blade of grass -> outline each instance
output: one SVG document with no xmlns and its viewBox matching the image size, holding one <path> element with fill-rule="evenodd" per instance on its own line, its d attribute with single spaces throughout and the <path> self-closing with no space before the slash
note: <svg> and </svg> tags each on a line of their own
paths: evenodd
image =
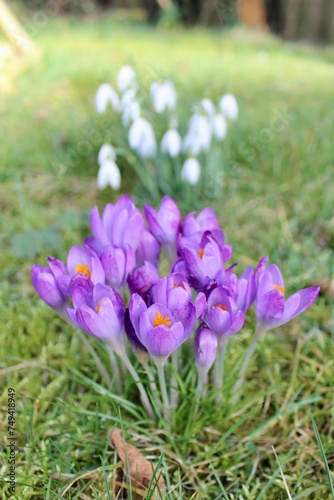
<svg viewBox="0 0 334 500">
<path fill-rule="evenodd" d="M 332 478 L 327 459 L 323 445 L 320 434 L 315 421 L 312 416 L 312 423 L 317 442 L 317 443 L 319 447 L 322 459 L 324 463 L 325 468 L 328 479 L 329 486 L 331 491 L 332 498 L 334 499 L 334 490 Z"/>
</svg>

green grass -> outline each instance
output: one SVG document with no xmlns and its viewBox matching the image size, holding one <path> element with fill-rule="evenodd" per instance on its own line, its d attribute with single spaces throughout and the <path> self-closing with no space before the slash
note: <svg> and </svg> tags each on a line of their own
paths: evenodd
<svg viewBox="0 0 334 500">
<path fill-rule="evenodd" d="M 219 179 L 222 195 L 215 197 L 217 179 L 208 177 L 204 199 L 194 194 L 192 211 L 210 203 L 215 208 L 241 269 L 268 253 L 270 260 L 281 266 L 289 293 L 333 274 L 334 223 L 333 200 L 334 125 L 331 114 L 334 51 L 330 48 L 318 49 L 284 44 L 275 39 L 258 37 L 239 31 L 157 31 L 143 24 L 106 16 L 97 20 L 52 19 L 42 28 L 36 30 L 33 37 L 41 52 L 39 59 L 6 67 L 6 92 L 0 93 L 0 109 L 3 139 L 0 143 L 1 268 L 0 301 L 2 352 L 0 369 L 3 391 L 0 402 L 5 417 L 8 387 L 15 387 L 17 398 L 17 498 L 59 498 L 66 489 L 65 498 L 112 498 L 112 486 L 118 465 L 113 448 L 106 444 L 107 432 L 114 426 L 123 427 L 125 436 L 156 463 L 161 459 L 170 499 L 283 499 L 288 497 L 272 445 L 276 452 L 292 498 L 331 498 L 334 455 L 333 370 L 334 348 L 333 297 L 325 291 L 312 309 L 278 331 L 270 332 L 260 341 L 237 407 L 231 407 L 229 390 L 233 386 L 244 349 L 249 345 L 254 321 L 251 317 L 243 331 L 230 341 L 226 363 L 225 400 L 217 407 L 211 390 L 202 401 L 196 420 L 188 422 L 193 404 L 196 376 L 191 356 L 185 355 L 185 365 L 179 376 L 181 387 L 180 406 L 173 416 L 173 433 L 166 432 L 163 421 L 153 424 L 141 409 L 135 385 L 125 377 L 124 391 L 116 401 L 103 384 L 89 355 L 74 332 L 37 298 L 30 283 L 30 268 L 34 262 L 44 264 L 49 253 L 64 259 L 71 244 L 78 244 L 87 232 L 87 213 L 90 207 L 117 198 L 110 190 L 102 194 L 95 189 L 96 157 L 101 142 L 92 134 L 100 130 L 111 140 L 116 131 L 97 116 L 92 103 L 97 86 L 103 81 L 114 81 L 118 68 L 126 62 L 135 65 L 145 89 L 157 75 L 172 78 L 183 98 L 180 112 L 188 116 L 190 103 L 205 94 L 217 100 L 227 90 L 238 96 L 241 117 L 231 129 L 224 146 L 225 161 Z M 123 189 L 136 195 L 138 182 L 122 165 Z M 102 345 L 91 339 L 105 363 L 109 363 Z M 1 434 L 8 435 L 2 418 Z M 2 447 L 3 462 L 6 462 L 6 447 Z M 140 206 L 147 200 L 136 198 Z"/>
</svg>

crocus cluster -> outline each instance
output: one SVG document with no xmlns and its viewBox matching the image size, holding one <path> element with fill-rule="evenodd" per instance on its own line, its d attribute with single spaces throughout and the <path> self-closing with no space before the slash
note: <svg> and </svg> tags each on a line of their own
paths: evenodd
<svg viewBox="0 0 334 500">
<path fill-rule="evenodd" d="M 129 345 L 140 362 L 147 367 L 151 358 L 160 373 L 170 356 L 175 354 L 182 344 L 189 341 L 194 348 L 194 358 L 198 371 L 199 380 L 203 383 L 213 363 L 223 363 L 219 351 L 226 348 L 226 341 L 243 328 L 246 313 L 254 306 L 257 324 L 256 335 L 281 326 L 307 309 L 317 297 L 320 288 L 314 286 L 299 291 L 287 298 L 282 274 L 276 264 L 268 264 L 268 257 L 263 257 L 255 268 L 249 267 L 237 276 L 236 266 L 232 261 L 232 247 L 227 242 L 214 211 L 208 207 L 197 213 L 189 213 L 182 219 L 178 204 L 171 198 L 165 195 L 158 210 L 149 205 L 145 205 L 143 214 L 128 195 L 122 195 L 114 205 L 108 204 L 101 214 L 96 206 L 90 213 L 91 236 L 85 239 L 82 246 L 72 246 L 65 262 L 49 256 L 47 268 L 37 264 L 32 267 L 32 282 L 39 296 L 51 307 L 77 327 L 102 341 L 128 365 Z M 160 275 L 159 264 L 162 254 L 169 261 L 170 271 L 165 277 Z M 218 390 L 222 382 L 216 380 Z"/>
<path fill-rule="evenodd" d="M 143 88 L 139 85 L 134 70 L 129 66 L 123 66 L 117 76 L 117 91 L 108 83 L 101 84 L 96 95 L 95 102 L 98 113 L 104 114 L 109 106 L 120 116 L 122 125 L 127 131 L 127 140 L 130 150 L 136 154 L 145 163 L 147 168 L 150 160 L 158 161 L 159 165 L 156 172 L 158 178 L 160 169 L 164 171 L 162 176 L 166 184 L 170 175 L 177 176 L 178 180 L 194 185 L 198 183 L 201 176 L 200 156 L 204 157 L 209 154 L 213 141 L 223 141 L 227 135 L 228 123 L 236 120 L 238 116 L 238 104 L 233 94 L 224 94 L 216 105 L 207 97 L 200 102 L 194 105 L 188 125 L 186 134 L 182 137 L 178 129 L 177 102 L 177 95 L 175 87 L 172 81 L 153 82 L 150 88 L 149 94 L 151 105 L 147 105 L 144 98 L 147 92 L 142 92 Z M 109 185 L 114 189 L 119 189 L 121 178 L 119 169 L 115 162 L 116 157 L 115 150 L 110 144 L 104 144 L 101 149 L 98 159 L 100 167 L 98 175 L 98 187 L 102 189 Z M 172 183 L 170 182 L 168 186 L 170 193 Z M 182 124 L 181 128 L 185 128 L 187 124 Z"/>
</svg>

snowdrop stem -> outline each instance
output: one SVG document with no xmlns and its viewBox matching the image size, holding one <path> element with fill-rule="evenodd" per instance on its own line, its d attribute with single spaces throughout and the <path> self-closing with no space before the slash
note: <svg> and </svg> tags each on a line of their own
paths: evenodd
<svg viewBox="0 0 334 500">
<path fill-rule="evenodd" d="M 260 337 L 264 330 L 260 328 L 262 327 L 257 327 L 251 343 L 249 346 L 243 361 L 243 363 L 239 372 L 238 380 L 235 384 L 232 389 L 232 397 L 231 402 L 234 406 L 238 401 L 240 396 L 239 391 L 244 383 L 245 379 L 245 375 L 250 362 L 252 356 L 255 350 L 258 343 Z"/>
<path fill-rule="evenodd" d="M 164 365 L 161 365 L 157 364 L 157 368 L 162 398 L 163 406 L 163 411 L 164 419 L 165 419 L 168 426 L 169 428 L 170 422 L 170 407 L 167 390 L 166 385 L 165 374 Z"/>
<path fill-rule="evenodd" d="M 172 353 L 172 365 L 173 369 L 170 384 L 170 400 L 171 408 L 176 408 L 178 404 L 179 395 L 179 391 L 178 391 L 176 374 L 178 370 L 178 352 L 177 350 Z"/>
<path fill-rule="evenodd" d="M 141 400 L 146 411 L 150 418 L 155 419 L 154 411 L 150 402 L 146 391 L 140 379 L 136 370 L 129 359 L 125 351 L 121 354 L 121 358 L 136 384 L 140 393 Z"/>
<path fill-rule="evenodd" d="M 213 378 L 214 376 L 214 387 L 219 390 L 216 399 L 216 403 L 221 403 L 223 395 L 222 392 L 224 372 L 224 361 L 227 343 L 228 341 L 228 337 L 222 337 L 219 341 L 217 349 L 217 356 L 215 361 Z"/>
</svg>

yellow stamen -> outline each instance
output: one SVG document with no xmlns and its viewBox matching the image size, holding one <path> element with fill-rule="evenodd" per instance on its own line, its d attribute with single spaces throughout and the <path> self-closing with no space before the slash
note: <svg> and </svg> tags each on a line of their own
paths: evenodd
<svg viewBox="0 0 334 500">
<path fill-rule="evenodd" d="M 275 284 L 274 285 L 274 290 L 277 290 L 284 294 L 285 292 L 285 287 L 282 286 L 282 287 Z"/>
<path fill-rule="evenodd" d="M 85 275 L 89 278 L 91 278 L 91 273 L 88 265 L 86 264 L 78 264 L 77 266 L 76 264 L 75 271 L 76 273 L 80 273 Z"/>
<path fill-rule="evenodd" d="M 96 313 L 98 313 L 100 309 L 101 305 L 101 301 L 99 301 L 95 308 Z"/>
<path fill-rule="evenodd" d="M 178 284 L 174 284 L 173 287 L 174 288 L 180 287 L 184 289 L 185 290 L 186 290 L 185 285 L 182 283 Z"/>
<path fill-rule="evenodd" d="M 204 254 L 204 249 L 199 249 L 198 252 L 199 257 L 202 259 Z"/>
<path fill-rule="evenodd" d="M 161 326 L 159 325 L 171 326 L 171 321 L 169 317 L 167 316 L 164 317 L 159 311 L 156 314 L 153 324 L 154 327 Z"/>
<path fill-rule="evenodd" d="M 224 311 L 228 311 L 228 308 L 225 306 L 221 304 L 217 304 L 217 305 L 212 306 L 212 310 L 213 309 L 219 308 Z"/>
</svg>

